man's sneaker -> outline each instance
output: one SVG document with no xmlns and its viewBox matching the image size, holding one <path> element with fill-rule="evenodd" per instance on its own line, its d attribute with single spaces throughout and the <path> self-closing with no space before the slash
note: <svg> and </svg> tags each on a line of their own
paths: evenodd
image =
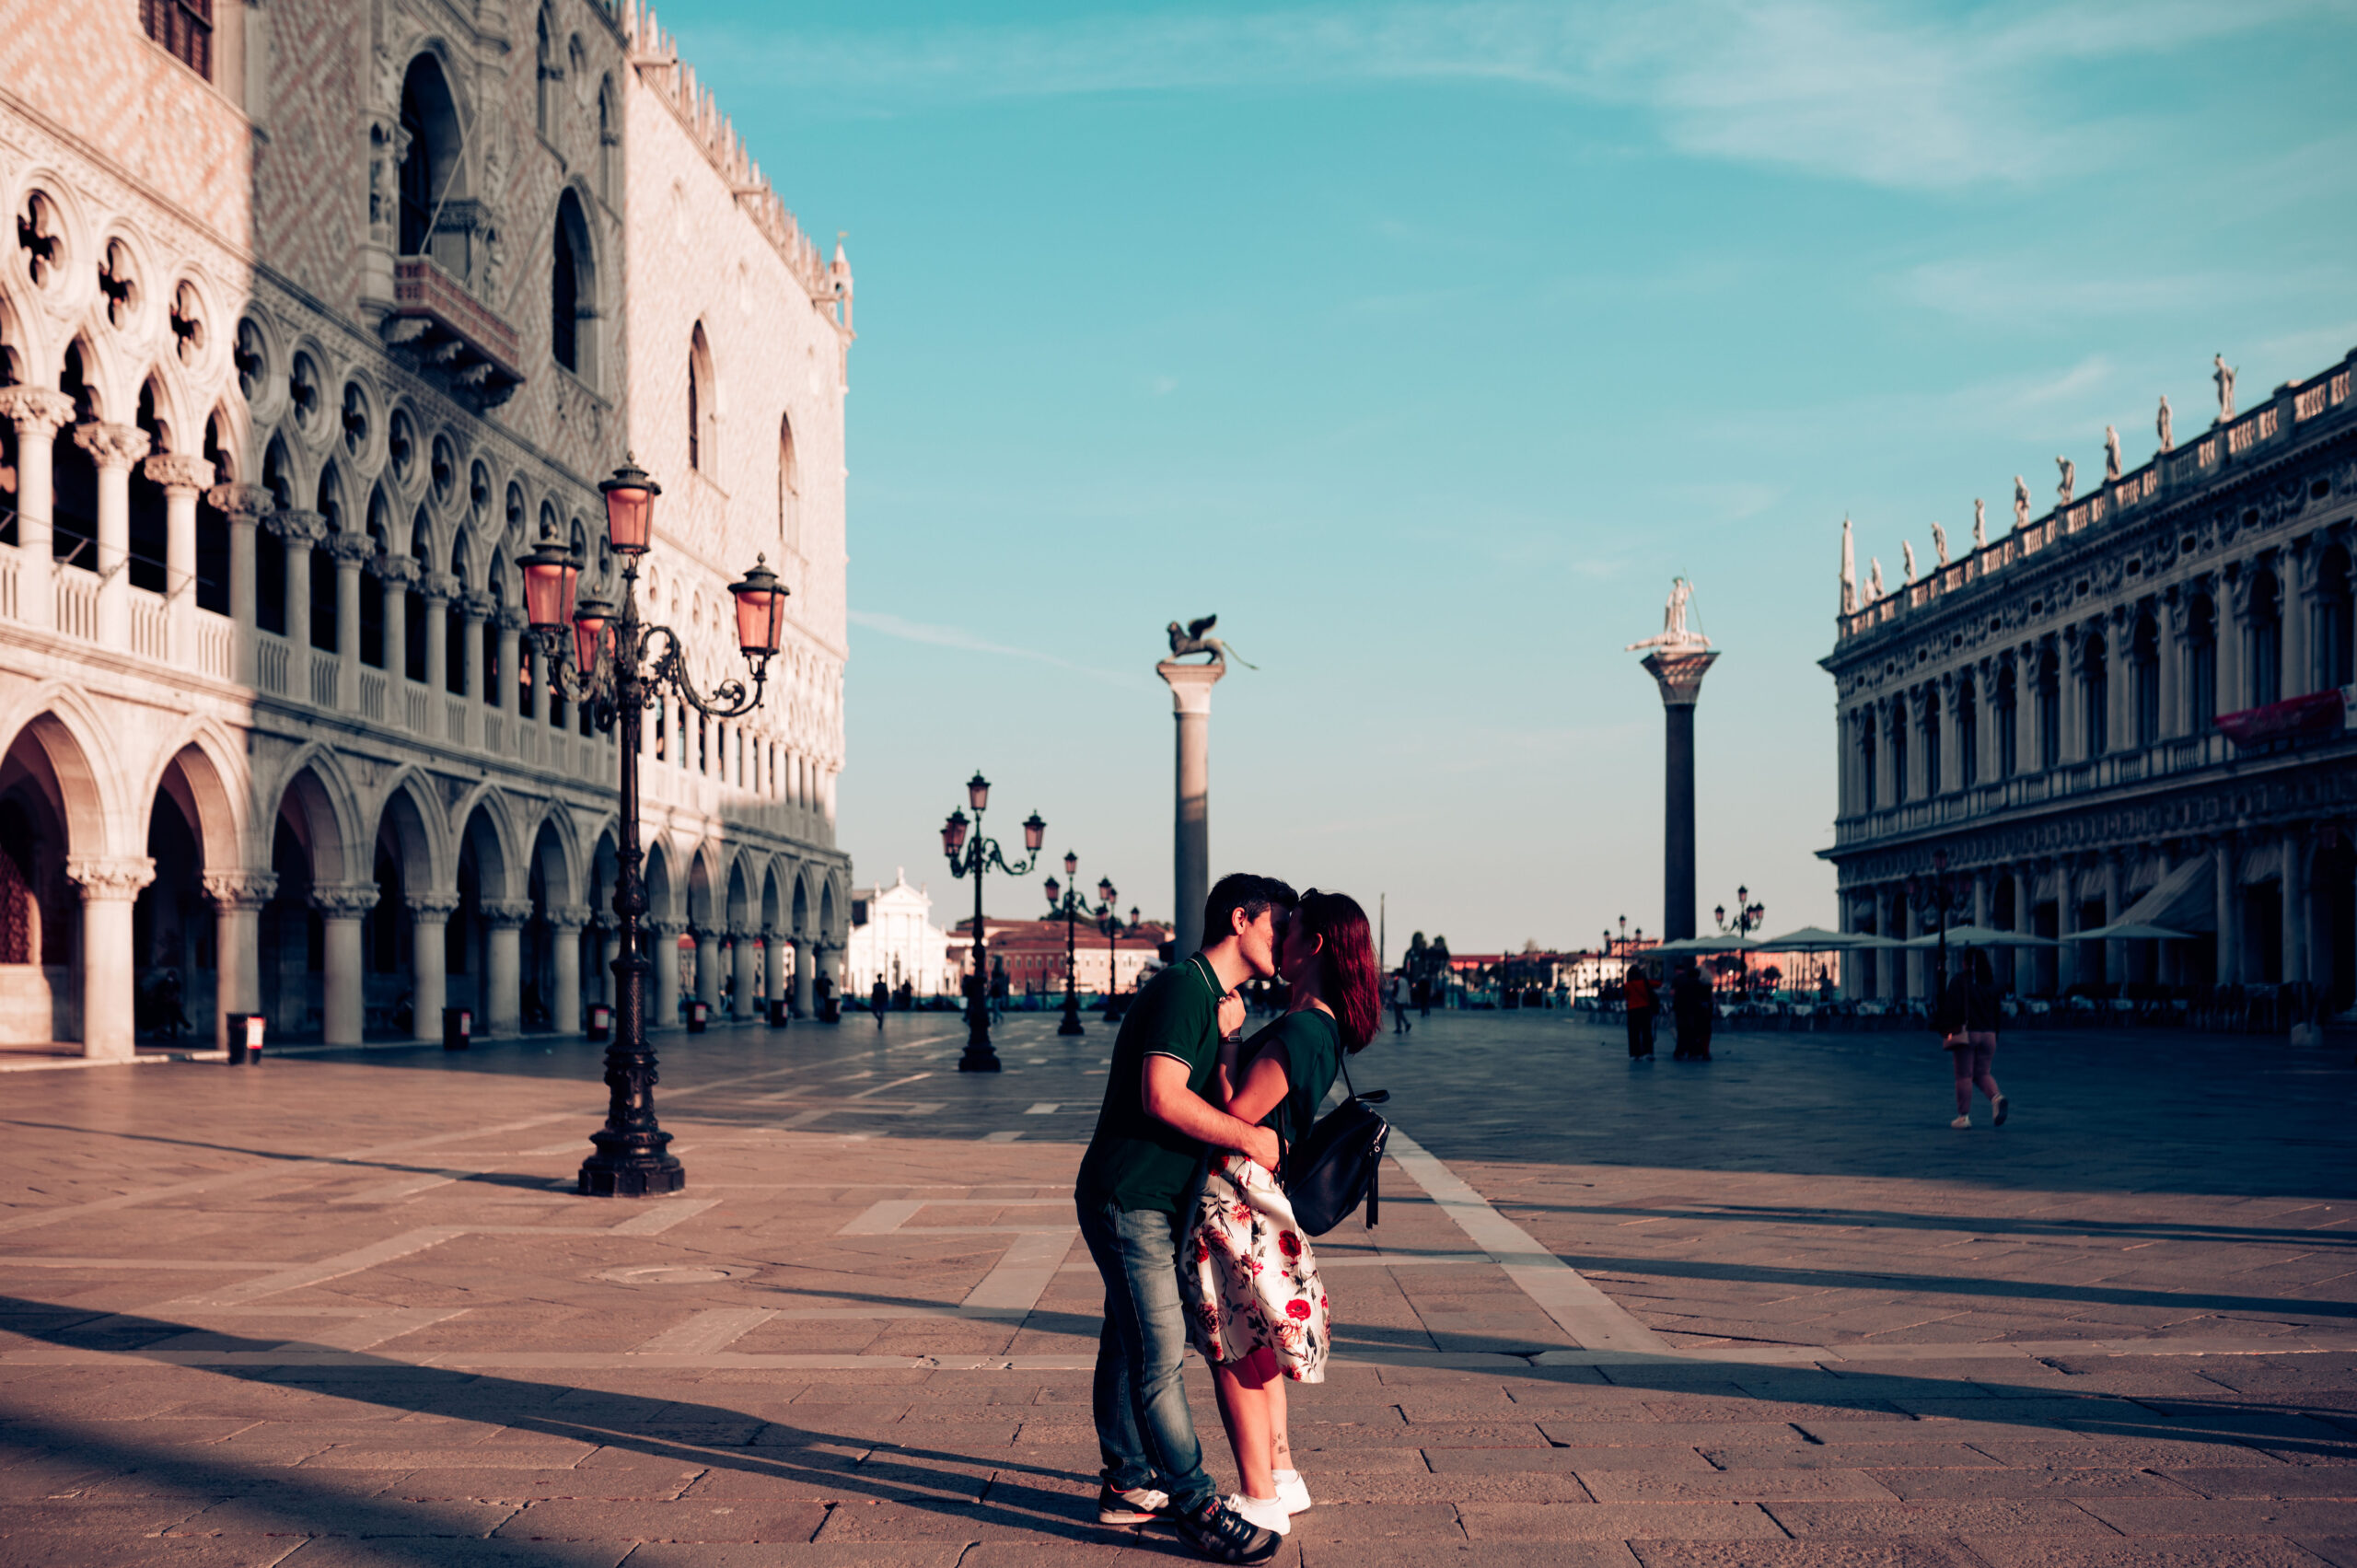
<svg viewBox="0 0 2357 1568">
<path fill-rule="evenodd" d="M 2002 1126 L 2006 1121 L 2009 1112 L 2009 1102 L 2006 1097 L 2000 1095 L 1993 1099 L 1993 1125 Z"/>
<path fill-rule="evenodd" d="M 1097 1508 L 1097 1523 L 1106 1526 L 1137 1526 L 1167 1517 L 1171 1512 L 1169 1496 L 1161 1491 L 1148 1488 L 1137 1488 L 1117 1491 L 1108 1482 L 1100 1488 Z"/>
<path fill-rule="evenodd" d="M 1260 1500 L 1238 1493 L 1228 1496 L 1225 1501 L 1229 1508 L 1255 1525 L 1274 1531 L 1281 1537 L 1290 1533 L 1290 1515 L 1280 1495 Z"/>
<path fill-rule="evenodd" d="M 1256 1524 L 1235 1511 L 1226 1501 L 1214 1496 L 1192 1513 L 1177 1515 L 1174 1521 L 1180 1533 L 1202 1560 L 1228 1564 L 1255 1565 L 1268 1562 L 1276 1554 L 1282 1540 L 1276 1530 Z"/>
<path fill-rule="evenodd" d="M 1289 1516 L 1306 1511 L 1312 1506 L 1312 1497 L 1296 1469 L 1281 1469 L 1274 1472 L 1278 1500 L 1283 1504 Z"/>
<path fill-rule="evenodd" d="M 1953 1129 L 1968 1129 L 1972 1125 L 1968 1114 L 1963 1114 L 1956 1117 L 1949 1123 Z"/>
</svg>

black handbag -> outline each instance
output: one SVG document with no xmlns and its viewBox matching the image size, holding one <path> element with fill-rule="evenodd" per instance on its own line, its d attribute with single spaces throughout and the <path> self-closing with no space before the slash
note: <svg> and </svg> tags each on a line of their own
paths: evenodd
<svg viewBox="0 0 2357 1568">
<path fill-rule="evenodd" d="M 1387 1090 L 1376 1090 L 1360 1096 L 1350 1083 L 1346 1063 L 1341 1066 L 1349 1096 L 1339 1108 L 1319 1120 L 1304 1140 L 1281 1153 L 1281 1180 L 1300 1227 L 1313 1237 L 1328 1232 L 1364 1203 L 1366 1228 L 1373 1228 L 1379 1221 L 1378 1173 L 1389 1131 L 1388 1123 L 1371 1108 L 1387 1101 Z"/>
</svg>

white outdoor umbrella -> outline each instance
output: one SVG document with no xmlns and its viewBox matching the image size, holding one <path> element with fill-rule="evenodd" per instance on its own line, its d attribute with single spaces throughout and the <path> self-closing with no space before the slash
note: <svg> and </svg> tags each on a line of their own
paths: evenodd
<svg viewBox="0 0 2357 1568">
<path fill-rule="evenodd" d="M 2004 931 L 1971 924 L 1948 927 L 1945 935 L 1949 947 L 2051 947 L 2059 945 L 2056 940 L 2021 932 Z M 1940 944 L 1939 933 L 1928 933 L 1899 944 L 1910 949 L 1932 949 Z"/>
<path fill-rule="evenodd" d="M 1897 939 L 1868 933 L 1840 933 L 1812 926 L 1805 926 L 1776 937 L 1760 939 L 1754 945 L 1760 950 L 1785 952 L 1817 952 L 1864 948 L 1887 948 L 1904 946 Z"/>
<path fill-rule="evenodd" d="M 2191 934 L 2142 922 L 2122 922 L 2115 924 L 2071 934 L 2067 940 L 2193 940 Z"/>
</svg>

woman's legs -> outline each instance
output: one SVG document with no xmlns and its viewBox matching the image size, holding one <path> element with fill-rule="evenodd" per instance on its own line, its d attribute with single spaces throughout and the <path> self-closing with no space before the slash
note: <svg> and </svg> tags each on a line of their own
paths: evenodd
<svg viewBox="0 0 2357 1568">
<path fill-rule="evenodd" d="M 1270 1412 L 1272 1470 L 1288 1470 L 1295 1469 L 1289 1446 L 1286 1380 L 1282 1375 L 1269 1377 L 1266 1386 L 1266 1399 Z"/>
<path fill-rule="evenodd" d="M 1272 1428 L 1271 1386 L 1278 1378 L 1272 1353 L 1264 1348 L 1213 1369 L 1223 1422 L 1237 1458 L 1242 1493 L 1249 1498 L 1269 1499 L 1275 1496 L 1274 1433 L 1282 1430 L 1281 1418 Z"/>
<path fill-rule="evenodd" d="M 1994 1035 L 1980 1032 L 1972 1036 L 1970 1051 L 1957 1051 L 1960 1096 L 1968 1108 L 1969 1086 L 1978 1086 L 1993 1103 L 2003 1096 L 1991 1072 L 1995 1044 Z M 1962 1072 L 1964 1059 L 1968 1053 L 1972 1062 L 1971 1086 L 1963 1084 Z"/>
<path fill-rule="evenodd" d="M 1969 1115 L 1972 1103 L 1975 1051 L 1968 1044 L 1961 1044 L 1948 1051 L 1953 1062 L 1956 1108 L 1958 1116 Z"/>
</svg>

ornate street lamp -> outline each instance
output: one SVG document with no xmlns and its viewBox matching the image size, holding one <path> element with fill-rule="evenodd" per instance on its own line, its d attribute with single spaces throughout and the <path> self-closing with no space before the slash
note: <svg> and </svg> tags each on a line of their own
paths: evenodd
<svg viewBox="0 0 2357 1568">
<path fill-rule="evenodd" d="M 566 700 L 589 705 L 597 727 L 615 733 L 619 750 L 618 864 L 612 908 L 619 919 L 619 954 L 613 961 L 619 1004 L 605 1063 L 610 1099 L 605 1125 L 590 1138 L 596 1151 L 580 1167 L 577 1190 L 584 1195 L 631 1196 L 678 1191 L 685 1174 L 654 1110 L 656 1058 L 648 1046 L 644 1016 L 646 983 L 654 961 L 645 951 L 640 923 L 648 906 L 641 871 L 638 771 L 643 712 L 671 692 L 714 719 L 737 717 L 761 704 L 769 660 L 779 649 L 788 590 L 761 560 L 730 591 L 737 600 L 739 649 L 750 669 L 752 686 L 729 679 L 707 695 L 691 678 L 680 641 L 671 629 L 641 622 L 634 599 L 638 558 L 650 548 L 652 509 L 660 487 L 631 459 L 604 482 L 610 548 L 623 561 L 621 605 L 575 598 L 581 563 L 548 539 L 521 561 L 528 621 L 554 684 Z"/>
<path fill-rule="evenodd" d="M 1119 927 L 1118 912 L 1110 908 L 1115 892 L 1108 878 L 1099 878 L 1099 904 L 1092 911 L 1076 885 L 1078 856 L 1070 852 L 1063 857 L 1066 877 L 1074 879 L 1070 886 L 1060 885 L 1052 874 L 1044 884 L 1051 917 L 1061 912 L 1067 926 L 1067 950 L 1063 1015 L 1057 1030 L 1059 1036 L 1084 1036 L 1076 986 L 1076 924 L 1083 916 L 1095 920 L 1102 930 L 1109 914 L 1114 931 Z M 1112 988 L 1109 975 L 1109 1002 Z"/>
<path fill-rule="evenodd" d="M 1933 876 L 1926 877 L 1910 876 L 1906 884 L 1907 895 L 1922 920 L 1936 923 L 1936 970 L 1932 987 L 1934 1004 L 1945 988 L 1947 978 L 1946 934 L 1952 913 L 1959 922 L 1968 913 L 1969 888 L 1950 876 L 1946 849 L 1941 848 L 1933 851 Z"/>
<path fill-rule="evenodd" d="M 1713 916 L 1720 932 L 1747 940 L 1752 932 L 1764 926 L 1764 904 L 1751 900 L 1747 886 L 1739 886 L 1735 917 L 1731 920 L 1724 903 L 1713 910 Z M 1745 953 L 1738 947 L 1738 995 L 1747 987 L 1747 964 Z"/>
<path fill-rule="evenodd" d="M 1047 826 L 1035 811 L 1023 824 L 1027 857 L 1017 865 L 1006 862 L 997 842 L 981 833 L 981 820 L 987 807 L 990 784 L 979 771 L 967 784 L 973 817 L 970 829 L 963 810 L 955 810 L 941 829 L 945 854 L 953 877 L 973 877 L 975 893 L 971 976 L 968 997 L 969 1039 L 958 1065 L 960 1071 L 999 1071 L 1002 1067 L 990 1040 L 987 959 L 983 906 L 983 879 L 990 867 L 1013 876 L 1027 876 L 1036 865 Z"/>
</svg>

